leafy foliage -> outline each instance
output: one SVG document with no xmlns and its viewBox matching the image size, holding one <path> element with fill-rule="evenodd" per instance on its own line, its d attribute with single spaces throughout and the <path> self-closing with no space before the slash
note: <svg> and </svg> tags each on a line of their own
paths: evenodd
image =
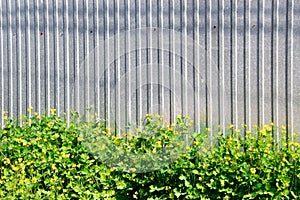
<svg viewBox="0 0 300 200">
<path fill-rule="evenodd" d="M 286 144 L 284 136 L 277 144 L 272 138 L 273 126 L 266 126 L 247 131 L 245 137 L 241 137 L 240 130 L 229 130 L 230 134 L 226 137 L 219 133 L 216 145 L 212 147 L 208 145 L 208 130 L 193 135 L 192 145 L 184 143 L 184 148 L 179 148 L 182 141 L 188 131 L 189 121 L 185 118 L 178 115 L 176 124 L 166 124 L 160 116 L 147 116 L 148 120 L 143 130 L 136 130 L 134 134 L 126 133 L 121 137 L 105 126 L 105 121 L 91 122 L 79 121 L 77 113 L 68 124 L 63 118 L 57 117 L 53 108 L 50 116 L 40 116 L 35 112 L 32 117 L 23 116 L 21 127 L 13 120 L 8 118 L 5 112 L 5 125 L 0 131 L 1 146 L 0 151 L 0 198 L 7 199 L 106 199 L 226 199 L 297 199 L 300 195 L 300 152 L 299 143 L 293 142 Z M 165 150 L 163 156 L 171 157 L 173 150 L 179 149 L 177 156 L 162 168 L 152 168 L 156 170 L 145 173 L 138 173 L 133 169 L 141 167 L 146 161 L 150 162 L 163 157 L 155 157 L 156 153 Z M 92 143 L 96 137 L 87 137 L 87 133 L 94 133 L 88 136 L 99 136 L 106 146 L 97 146 L 104 151 L 95 150 L 97 142 L 92 148 L 87 147 L 86 142 Z M 133 157 L 124 157 L 124 152 L 130 152 L 132 156 L 140 155 L 145 157 L 142 162 L 132 163 Z M 107 165 L 104 158 L 110 158 L 119 164 L 118 166 Z M 170 143 L 177 148 L 169 148 Z"/>
</svg>

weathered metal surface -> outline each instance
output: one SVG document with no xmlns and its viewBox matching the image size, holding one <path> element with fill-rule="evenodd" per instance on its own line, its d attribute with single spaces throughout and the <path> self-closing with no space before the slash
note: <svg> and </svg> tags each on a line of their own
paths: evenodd
<svg viewBox="0 0 300 200">
<path fill-rule="evenodd" d="M 9 112 L 11 116 L 20 116 L 26 113 L 26 109 L 32 105 L 39 113 L 55 107 L 60 115 L 64 111 L 76 110 L 83 114 L 85 107 L 94 106 L 96 112 L 102 117 L 117 121 L 121 127 L 127 122 L 139 120 L 144 114 L 165 112 L 168 118 L 173 119 L 176 114 L 189 114 L 195 121 L 197 126 L 217 127 L 219 124 L 223 128 L 231 124 L 240 125 L 244 123 L 250 125 L 274 122 L 276 126 L 287 125 L 290 133 L 300 130 L 300 1 L 261 0 L 155 0 L 88 0 L 84 1 L 42 0 L 0 0 L 0 110 Z M 0 116 L 0 123 L 4 118 Z"/>
</svg>

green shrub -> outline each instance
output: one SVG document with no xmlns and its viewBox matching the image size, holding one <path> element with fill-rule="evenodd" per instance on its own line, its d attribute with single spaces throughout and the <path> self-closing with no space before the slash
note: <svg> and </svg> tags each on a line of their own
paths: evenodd
<svg viewBox="0 0 300 200">
<path fill-rule="evenodd" d="M 5 199 L 121 199 L 282 199 L 297 199 L 300 195 L 300 152 L 299 143 L 291 142 L 287 145 L 284 138 L 278 143 L 274 143 L 272 136 L 273 126 L 264 126 L 247 132 L 245 138 L 241 136 L 240 130 L 235 130 L 225 138 L 219 132 L 216 145 L 212 147 L 208 146 L 207 131 L 195 134 L 189 133 L 190 119 L 178 116 L 175 124 L 168 124 L 159 116 L 146 115 L 147 122 L 142 129 L 138 129 L 132 133 L 128 132 L 117 134 L 106 126 L 105 121 L 80 121 L 77 114 L 67 125 L 67 121 L 55 115 L 55 109 L 51 109 L 51 116 L 39 116 L 35 112 L 32 117 L 23 116 L 21 127 L 15 121 L 6 117 L 4 126 L 0 131 L 1 146 L 0 153 L 0 198 Z M 192 144 L 185 142 L 188 135 L 193 137 L 188 139 Z M 138 173 L 137 169 L 145 170 L 144 173 Z M 133 162 L 134 158 L 138 158 L 137 162 Z"/>
</svg>

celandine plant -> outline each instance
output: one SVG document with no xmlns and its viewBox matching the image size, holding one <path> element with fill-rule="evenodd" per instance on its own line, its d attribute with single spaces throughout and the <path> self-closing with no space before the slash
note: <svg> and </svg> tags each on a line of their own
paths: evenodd
<svg viewBox="0 0 300 200">
<path fill-rule="evenodd" d="M 218 134 L 217 141 L 214 146 L 210 146 L 207 136 L 208 130 L 193 135 L 190 142 L 183 142 L 190 133 L 190 119 L 178 115 L 176 123 L 168 125 L 161 116 L 153 115 L 146 115 L 147 121 L 144 126 L 133 132 L 117 133 L 107 127 L 105 121 L 82 121 L 75 112 L 69 124 L 64 119 L 57 116 L 55 109 L 51 109 L 51 116 L 44 115 L 40 116 L 34 112 L 30 118 L 26 116 L 22 116 L 22 127 L 4 113 L 5 123 L 0 131 L 0 199 L 7 199 L 151 199 L 297 199 L 300 195 L 300 149 L 298 141 L 287 144 L 285 138 L 276 143 L 272 137 L 272 132 L 276 128 L 271 125 L 256 128 L 246 132 L 246 136 L 241 137 L 242 130 L 235 130 L 230 125 L 228 137 L 223 137 L 223 133 Z M 159 158 L 165 165 L 159 165 Z M 28 111 L 33 112 L 31 107 Z"/>
</svg>

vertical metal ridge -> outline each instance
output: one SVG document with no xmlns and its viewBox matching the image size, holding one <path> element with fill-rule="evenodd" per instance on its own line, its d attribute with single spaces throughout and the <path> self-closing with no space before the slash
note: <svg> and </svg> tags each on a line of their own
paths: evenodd
<svg viewBox="0 0 300 200">
<path fill-rule="evenodd" d="M 137 69 L 138 77 L 137 76 L 138 82 L 138 107 L 138 123 L 140 126 L 140 121 L 142 117 L 142 84 L 141 79 L 142 81 L 142 75 L 141 70 L 142 60 L 141 55 L 142 57 L 141 46 L 141 26 L 141 0 L 138 0 L 138 26 L 137 26 L 139 30 L 138 31 L 138 65 Z"/>
<path fill-rule="evenodd" d="M 220 65 L 221 65 L 220 58 L 221 55 L 220 50 L 221 49 L 220 44 L 220 9 L 220 1 L 218 1 L 217 6 L 218 13 L 217 14 L 217 67 L 218 71 L 216 72 L 218 73 L 217 78 L 218 76 L 217 85 L 217 96 L 218 94 L 217 100 L 218 106 L 217 104 L 218 110 L 217 108 L 218 122 L 218 132 L 222 129 L 220 128 L 221 124 L 221 87 L 220 89 L 221 84 L 221 80 Z"/>
<path fill-rule="evenodd" d="M 251 101 L 251 1 L 248 1 L 248 19 L 249 17 L 248 24 L 248 45 L 249 43 L 248 50 L 248 102 L 249 106 L 248 108 L 249 116 L 249 125 L 248 129 L 251 130 L 252 122 L 252 118 Z"/>
<path fill-rule="evenodd" d="M 64 109 L 69 111 L 70 109 L 70 65 L 69 48 L 69 15 L 68 11 L 69 7 L 68 0 L 66 0 L 65 3 L 65 12 L 66 18 L 65 25 L 66 25 L 65 29 L 66 33 L 65 46 L 65 51 L 66 63 L 65 65 L 67 73 L 66 74 L 66 86 L 65 84 L 66 90 L 66 105 Z M 70 118 L 70 112 L 65 113 L 67 114 L 68 124 L 69 126 Z"/>
<path fill-rule="evenodd" d="M 183 26 L 184 36 L 184 41 L 181 42 L 184 42 L 184 53 L 183 57 L 184 59 L 184 63 L 183 70 L 184 68 L 183 75 L 184 76 L 183 79 L 184 80 L 183 83 L 184 84 L 183 87 L 184 87 L 183 92 L 182 94 L 184 99 L 183 100 L 184 103 L 183 108 L 184 114 L 187 114 L 188 109 L 187 100 L 187 96 L 189 95 L 187 92 L 187 87 L 188 79 L 187 74 L 188 76 L 187 68 L 188 70 L 187 50 L 187 15 L 187 1 L 185 0 L 184 1 L 183 8 L 184 6 L 183 13 L 184 14 L 183 18 L 184 28 Z"/>
<path fill-rule="evenodd" d="M 110 32 L 109 34 L 110 27 L 109 22 L 110 24 L 109 18 L 110 20 L 109 11 L 109 1 L 111 0 L 106 0 L 106 36 L 105 41 L 106 39 L 106 46 L 105 48 L 107 53 L 106 57 L 106 61 L 105 66 L 107 70 L 107 77 L 106 75 L 107 81 L 107 90 L 106 97 L 107 95 L 106 104 L 106 117 L 108 121 L 109 123 L 110 121 L 110 115 L 111 111 L 110 106 L 110 91 L 110 65 L 109 61 L 110 59 L 110 51 L 109 42 Z M 108 124 L 108 127 L 110 127 L 110 124 Z"/>
<path fill-rule="evenodd" d="M 207 58 L 207 47 L 208 49 L 207 40 L 207 9 L 207 1 L 205 1 L 205 32 L 204 41 L 205 57 L 204 55 L 205 59 L 204 63 L 205 69 L 205 117 L 206 129 L 209 125 L 209 121 L 208 106 L 208 89 L 207 82 L 208 84 L 207 67 L 208 63 Z"/>
<path fill-rule="evenodd" d="M 230 69 L 230 123 L 233 124 L 234 122 L 234 116 L 233 93 L 233 29 L 233 0 L 230 0 L 230 67 L 229 65 Z"/>
<path fill-rule="evenodd" d="M 50 57 L 50 49 L 49 51 L 50 45 L 50 34 L 49 23 L 50 25 L 49 16 L 49 6 L 46 2 L 45 4 L 46 8 L 46 25 L 47 23 L 45 38 L 46 36 L 47 43 L 46 41 L 46 46 L 45 51 L 47 51 L 46 66 L 47 70 L 46 79 L 47 82 L 46 87 L 47 85 L 46 91 L 46 95 L 47 99 L 46 108 L 48 114 L 51 107 L 51 87 L 50 83 L 51 81 L 50 74 L 51 74 L 50 70 L 51 66 Z"/>
<path fill-rule="evenodd" d="M 41 50 L 40 45 L 39 30 L 40 26 L 39 5 L 38 1 L 36 1 L 35 8 L 35 18 L 36 22 L 35 27 L 35 38 L 37 46 L 37 50 L 35 53 L 36 71 L 35 75 L 36 77 L 37 86 L 36 87 L 36 91 L 35 91 L 37 96 L 36 98 L 36 102 L 38 113 L 41 113 L 41 76 L 40 71 L 41 73 L 41 65 L 40 54 Z"/>
<path fill-rule="evenodd" d="M 176 74 L 175 65 L 176 61 L 175 52 L 175 21 L 175 0 L 173 0 L 172 3 L 172 50 L 171 48 L 173 62 L 172 63 L 173 67 L 172 65 L 173 70 L 172 77 L 172 85 L 171 92 L 175 90 L 175 80 Z M 176 119 L 176 111 L 176 96 L 174 92 L 173 95 L 173 119 L 174 123 Z"/>
<path fill-rule="evenodd" d="M 164 48 L 165 50 L 164 43 L 164 31 L 159 33 L 161 34 L 161 39 L 158 39 L 159 42 L 160 40 L 161 47 L 159 47 L 159 51 L 161 56 L 161 61 L 159 64 L 159 68 L 160 66 L 161 70 L 162 68 L 160 78 L 161 76 L 160 84 L 162 84 L 158 87 L 161 88 L 160 91 L 161 99 L 159 103 L 160 103 L 160 111 L 162 115 L 162 112 L 165 112 L 165 100 L 164 95 L 165 97 L 164 90 L 164 81 L 165 83 L 164 76 L 164 67 L 163 67 L 165 62 L 164 61 Z M 160 11 L 158 15 L 158 19 L 160 19 L 160 25 L 157 26 L 160 27 L 162 30 L 164 27 L 164 20 L 163 22 L 164 16 L 164 9 L 163 0 L 160 0 L 160 7 L 159 5 Z"/>
<path fill-rule="evenodd" d="M 83 16 L 86 21 L 83 22 L 85 22 L 84 39 L 84 50 L 85 48 L 84 54 L 85 70 L 84 68 L 85 74 L 84 81 L 85 85 L 86 95 L 85 101 L 84 108 L 85 109 L 90 106 L 90 97 L 91 99 L 90 92 L 90 68 L 89 41 L 89 29 L 88 31 L 89 25 L 89 0 L 85 0 L 83 6 L 84 4 L 84 16 Z M 90 115 L 89 111 L 86 111 L 88 120 L 90 116 Z"/>
<path fill-rule="evenodd" d="M 152 0 L 148 0 L 147 2 L 149 2 L 149 13 L 147 8 L 147 14 L 149 14 L 145 17 L 149 20 L 149 28 L 151 28 L 149 34 L 149 41 L 147 44 L 147 49 L 149 52 L 149 62 L 147 62 L 148 70 L 149 81 L 147 82 L 147 86 L 149 86 L 149 90 L 150 90 L 148 94 L 149 94 L 148 99 L 149 103 L 149 107 L 147 111 L 147 112 L 152 113 L 153 113 L 153 99 L 154 101 L 153 92 L 153 77 L 152 79 L 153 72 L 152 68 L 153 60 L 153 50 L 151 47 L 153 41 L 152 32 L 153 23 L 152 16 Z M 148 52 L 147 55 L 148 57 Z M 150 49 L 149 48 L 150 45 Z M 150 41 L 150 44 L 149 43 Z"/>
<path fill-rule="evenodd" d="M 270 74 L 271 80 L 271 91 L 270 89 L 271 97 L 271 123 L 274 123 L 274 89 L 274 47 L 275 49 L 274 42 L 274 20 L 275 16 L 274 13 L 275 5 L 274 1 L 272 1 L 271 10 L 271 64 L 270 62 L 271 66 Z M 272 137 L 275 138 L 274 131 L 273 127 L 272 130 Z"/>
<path fill-rule="evenodd" d="M 288 147 L 289 133 L 289 99 L 288 88 L 289 70 L 289 40 L 288 42 L 289 36 L 289 0 L 287 0 L 286 3 L 286 19 L 285 24 L 286 22 L 285 33 L 285 71 L 285 107 L 286 111 L 285 113 L 286 117 L 285 121 L 286 125 L 286 139 L 287 145 Z"/>
<path fill-rule="evenodd" d="M 276 127 L 279 127 L 279 86 L 278 88 L 279 84 L 279 6 L 280 8 L 279 0 L 277 0 L 276 3 Z M 280 141 L 279 140 L 279 131 L 277 128 L 276 138 L 276 142 Z"/>
<path fill-rule="evenodd" d="M 265 63 L 264 65 L 265 61 L 265 1 L 266 0 L 262 1 L 262 28 L 261 32 L 262 36 L 261 41 L 262 45 L 261 43 L 261 61 L 262 75 L 261 73 L 262 81 L 262 123 L 264 126 L 265 122 Z"/>
<path fill-rule="evenodd" d="M 99 3 L 101 3 L 97 0 L 96 3 L 96 9 L 95 7 L 96 13 L 96 25 L 95 29 L 96 37 L 95 39 L 96 47 L 94 50 L 95 58 L 96 59 L 95 62 L 96 71 L 95 76 L 96 76 L 95 80 L 96 82 L 95 86 L 97 90 L 95 90 L 96 94 L 96 100 L 95 100 L 97 108 L 96 112 L 99 117 L 101 116 L 101 110 L 100 87 L 100 83 L 99 78 L 101 77 L 100 62 L 99 52 L 101 47 L 100 46 L 100 30 L 99 25 L 100 27 L 99 17 L 100 19 L 99 12 Z"/>
<path fill-rule="evenodd" d="M 79 34 L 79 6 L 78 1 L 74 1 L 76 2 L 76 37 L 77 41 L 76 46 L 76 52 L 75 59 L 76 57 L 75 65 L 78 65 L 76 66 L 75 67 L 75 76 L 77 79 L 74 91 L 74 100 L 75 98 L 74 106 L 76 110 L 79 110 L 80 102 L 79 93 L 80 83 L 79 79 L 80 73 L 79 68 L 80 70 L 80 55 Z"/>
<path fill-rule="evenodd" d="M 291 46 L 290 55 L 291 53 L 291 58 L 290 63 L 291 67 L 290 72 L 291 70 L 291 81 L 290 85 L 291 89 L 291 98 L 290 102 L 291 106 L 291 114 L 290 112 L 291 118 L 291 139 L 293 143 L 294 141 L 294 72 L 293 74 L 294 70 L 294 1 L 292 0 L 291 3 L 291 24 L 290 31 L 291 31 L 290 35 L 291 43 L 290 41 Z M 293 147 L 294 149 L 294 146 Z"/>
<path fill-rule="evenodd" d="M 121 123 L 121 119 L 120 114 L 121 113 L 120 106 L 120 86 L 121 88 L 120 81 L 120 61 L 116 60 L 117 67 L 116 74 L 117 79 L 115 80 L 116 82 L 116 118 L 117 122 Z M 117 7 L 117 27 L 117 46 L 117 55 L 115 55 L 115 58 L 120 58 L 121 54 L 120 56 L 120 10 L 119 6 L 120 7 L 119 3 L 116 3 Z M 120 131 L 120 127 L 118 127 L 117 132 L 121 135 Z"/>
<path fill-rule="evenodd" d="M 209 43 L 208 47 L 209 51 L 209 87 L 210 91 L 209 92 L 209 101 L 210 109 L 209 118 L 210 136 L 210 143 L 212 146 L 213 140 L 213 129 L 212 131 L 213 125 L 212 123 L 213 119 L 213 110 L 212 94 L 213 90 L 212 85 L 212 67 L 213 69 L 212 60 L 212 0 L 210 0 L 209 3 L 209 26 L 208 24 L 209 30 Z"/>
<path fill-rule="evenodd" d="M 172 110 L 172 99 L 173 101 L 171 89 L 172 87 L 172 56 L 171 51 L 172 53 L 172 47 L 171 43 L 172 39 L 171 31 L 169 31 L 168 36 L 169 36 L 168 41 L 169 39 L 169 43 L 168 47 L 170 50 L 168 53 L 168 61 L 170 66 L 169 67 L 169 77 L 168 75 L 169 81 L 169 86 L 170 90 L 168 91 L 169 99 L 169 106 L 170 104 L 168 111 L 169 111 L 169 115 L 168 115 L 170 123 L 171 123 L 173 119 Z M 171 0 L 168 0 L 168 29 L 171 30 L 171 11 Z"/>
<path fill-rule="evenodd" d="M 30 27 L 31 29 L 30 12 L 30 0 L 28 0 L 27 3 L 27 26 L 28 24 L 27 33 L 28 34 L 27 41 L 27 60 L 28 78 L 27 84 L 28 92 L 28 102 L 27 107 L 33 106 L 32 105 L 32 96 L 31 91 L 32 93 L 31 81 L 32 83 L 31 74 L 31 52 L 30 54 L 31 48 L 31 41 L 30 37 L 31 33 Z M 29 116 L 31 115 L 30 113 Z"/>
<path fill-rule="evenodd" d="M 55 49 L 57 63 L 56 61 L 56 89 L 56 108 L 58 113 L 60 113 L 60 57 L 59 42 L 59 38 L 58 38 L 60 34 L 59 29 L 59 9 L 58 4 L 59 0 L 56 0 L 55 3 L 55 8 L 56 20 L 55 18 L 56 24 L 55 26 L 56 30 L 56 37 L 54 36 L 56 39 L 56 47 Z"/>
<path fill-rule="evenodd" d="M 11 1 L 8 1 L 8 13 L 7 11 L 8 19 L 8 24 L 7 29 L 9 30 L 8 33 L 8 54 L 9 59 L 8 62 L 9 74 L 9 78 L 8 82 L 9 82 L 8 86 L 9 92 L 8 90 L 9 100 L 8 104 L 9 106 L 9 116 L 12 117 L 13 113 L 13 92 L 13 80 L 12 59 L 13 61 L 12 54 L 13 54 L 12 49 L 12 38 L 13 34 L 12 29 L 12 10 Z"/>
<path fill-rule="evenodd" d="M 184 43 L 182 42 L 184 37 L 184 30 L 183 23 L 184 19 L 183 6 L 183 1 L 180 1 L 180 12 L 179 16 L 180 28 L 181 31 L 180 32 L 180 68 L 180 88 L 180 109 L 181 109 L 179 114 L 184 115 L 184 98 L 185 100 L 184 93 L 184 72 L 185 68 L 184 67 L 184 63 L 183 59 L 184 59 L 182 54 L 184 54 Z"/>
<path fill-rule="evenodd" d="M 225 5 L 225 0 L 222 0 L 222 59 L 221 57 L 222 63 L 222 105 L 222 115 L 223 123 L 222 121 L 223 133 L 224 138 L 225 136 L 225 102 L 225 8 L 224 3 Z"/>
<path fill-rule="evenodd" d="M 128 34 L 127 35 L 127 41 L 128 41 L 127 45 L 128 51 L 126 51 L 128 55 L 127 60 L 128 58 L 127 65 L 127 70 L 129 73 L 129 77 L 127 77 L 127 81 L 129 94 L 132 92 L 131 89 L 131 80 L 132 76 L 131 67 L 131 57 L 129 53 L 129 52 L 131 49 L 131 36 L 129 32 L 130 29 L 131 31 L 131 24 L 130 26 L 131 21 L 130 16 L 131 18 L 131 12 L 130 1 L 126 1 L 126 0 L 124 1 L 127 2 L 127 28 L 126 30 Z M 127 96 L 127 110 L 126 114 L 128 117 L 127 122 L 126 120 L 126 125 L 132 122 L 131 104 L 131 99 L 130 95 Z M 127 73 L 126 75 L 128 76 Z M 128 92 L 126 93 L 128 94 Z"/>
<path fill-rule="evenodd" d="M 22 98 L 23 100 L 22 91 L 22 70 L 22 66 L 23 68 L 22 61 L 22 44 L 21 25 L 21 15 L 20 2 L 19 0 L 16 7 L 18 8 L 17 19 L 18 23 L 17 30 L 18 39 L 17 37 L 17 44 L 16 44 L 18 49 L 17 50 L 17 62 L 16 62 L 18 70 L 17 75 L 18 73 L 17 79 L 19 79 L 18 82 L 19 83 L 18 88 L 18 97 L 17 101 L 18 103 L 17 108 L 18 106 L 18 117 L 21 117 L 23 113 L 22 110 Z M 20 123 L 21 125 L 21 121 L 20 119 Z"/>
<path fill-rule="evenodd" d="M 257 64 L 256 62 L 257 67 L 256 71 L 257 81 L 256 85 L 257 89 L 256 93 L 257 103 L 257 125 L 259 126 L 261 122 L 260 121 L 260 105 L 261 107 L 260 100 L 260 85 L 259 87 L 260 79 L 260 44 L 260 9 L 260 2 L 261 1 L 257 0 L 257 30 L 256 34 L 257 34 L 256 46 L 257 44 L 256 55 L 257 53 L 256 58 Z"/>
<path fill-rule="evenodd" d="M 235 0 L 234 5 L 234 21 L 235 19 L 234 26 L 234 43 L 235 51 L 234 53 L 235 57 L 234 61 L 235 77 L 235 95 L 235 124 L 237 128 L 239 126 L 238 119 L 239 118 L 238 113 L 238 78 L 238 48 L 237 43 L 238 45 L 237 28 L 237 23 L 238 25 L 237 16 L 237 8 L 238 10 L 237 0 Z"/>
<path fill-rule="evenodd" d="M 247 88 L 246 84 L 247 80 L 247 70 L 246 72 L 247 66 L 247 52 L 246 48 L 247 38 L 247 32 L 246 34 L 247 28 L 247 9 L 246 5 L 247 0 L 244 0 L 243 17 L 243 57 L 244 55 L 243 62 L 243 95 L 244 111 L 244 115 L 243 124 L 246 125 L 247 123 L 247 114 L 249 114 L 247 111 Z M 244 134 L 243 136 L 245 139 L 246 135 L 246 129 L 244 129 Z"/>
<path fill-rule="evenodd" d="M 196 123 L 197 127 L 196 131 L 199 133 L 202 127 L 201 124 L 201 119 L 200 110 L 201 106 L 200 91 L 200 82 L 201 84 L 200 77 L 200 54 L 200 2 L 196 0 L 196 37 L 195 35 L 196 41 L 195 40 L 196 46 L 196 52 L 194 56 L 195 58 L 196 56 L 196 69 L 195 74 L 196 90 L 195 95 L 196 93 L 196 99 L 195 103 L 196 107 Z"/>
<path fill-rule="evenodd" d="M 4 54 L 4 50 L 3 45 L 4 47 L 3 40 L 3 24 L 4 24 L 2 15 L 3 11 L 2 4 L 0 7 L 0 40 L 0 62 L 2 67 L 0 68 L 1 72 L 1 83 L 0 81 L 1 87 L 0 85 L 1 93 L 1 112 L 0 111 L 1 127 L 4 126 L 3 113 L 5 108 L 4 107 L 4 60 L 3 56 Z M 1 4 L 3 3 L 1 2 L 0 2 Z"/>
</svg>

